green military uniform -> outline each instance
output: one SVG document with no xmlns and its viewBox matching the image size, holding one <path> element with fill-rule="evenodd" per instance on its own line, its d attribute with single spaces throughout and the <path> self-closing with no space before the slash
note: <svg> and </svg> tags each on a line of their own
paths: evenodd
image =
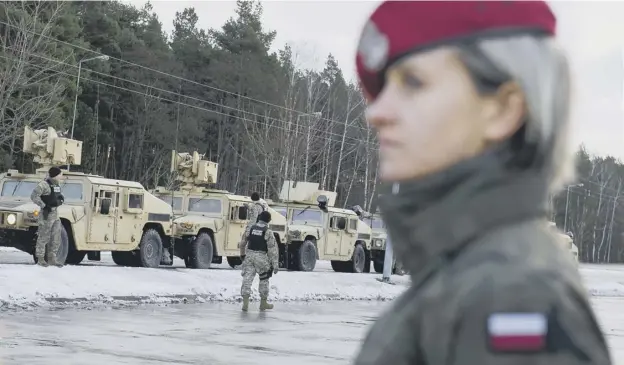
<svg viewBox="0 0 624 365">
<path fill-rule="evenodd" d="M 503 171 L 495 156 L 487 155 L 463 163 L 439 174 L 417 182 L 402 184 L 397 194 L 385 196 L 380 202 L 394 250 L 412 276 L 412 285 L 377 321 L 367 336 L 355 361 L 356 365 L 382 364 L 405 365 L 409 364 L 552 365 L 611 364 L 608 348 L 591 307 L 580 275 L 568 252 L 557 242 L 558 238 L 548 226 L 546 179 L 538 174 Z"/>
</svg>

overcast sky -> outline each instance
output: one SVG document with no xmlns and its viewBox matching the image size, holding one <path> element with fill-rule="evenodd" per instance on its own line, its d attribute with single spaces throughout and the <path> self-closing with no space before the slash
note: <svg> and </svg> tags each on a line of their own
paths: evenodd
<svg viewBox="0 0 624 365">
<path fill-rule="evenodd" d="M 558 32 L 560 41 L 571 57 L 575 78 L 574 143 L 584 143 L 592 153 L 614 155 L 624 160 L 624 22 L 621 17 L 624 12 L 624 2 L 576 1 L 551 1 L 550 3 L 558 18 Z M 264 13 L 264 25 L 267 29 L 278 31 L 274 49 L 282 48 L 285 43 L 289 43 L 298 51 L 300 67 L 322 69 L 326 56 L 330 53 L 334 55 L 348 80 L 354 77 L 354 54 L 360 30 L 369 15 L 380 1 L 263 1 Z M 235 1 L 151 1 L 153 7 L 167 32 L 171 32 L 176 11 L 181 11 L 186 7 L 194 7 L 199 17 L 199 28 L 220 27 L 229 17 L 234 16 Z M 146 1 L 132 0 L 128 2 L 141 7 Z"/>
</svg>

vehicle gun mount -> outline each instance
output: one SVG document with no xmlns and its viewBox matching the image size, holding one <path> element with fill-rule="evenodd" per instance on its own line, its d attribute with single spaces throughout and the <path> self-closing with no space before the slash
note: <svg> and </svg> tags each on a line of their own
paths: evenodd
<svg viewBox="0 0 624 365">
<path fill-rule="evenodd" d="M 182 183 L 181 188 L 186 190 L 191 189 L 196 186 L 200 186 L 210 184 L 215 184 L 217 181 L 218 164 L 211 161 L 203 160 L 204 155 L 200 155 L 196 151 L 191 154 L 189 153 L 179 153 L 173 149 L 171 159 L 171 172 L 177 172 L 176 180 Z"/>
<path fill-rule="evenodd" d="M 279 199 L 284 202 L 292 202 L 308 204 L 316 204 L 320 196 L 325 196 L 327 200 L 325 205 L 329 207 L 333 207 L 337 197 L 337 192 L 318 190 L 319 186 L 319 183 L 304 182 L 300 182 L 289 180 L 285 180 L 279 195 Z"/>
<path fill-rule="evenodd" d="M 356 205 L 351 208 L 352 212 L 353 210 L 361 219 L 368 218 L 369 218 L 373 216 L 373 214 L 365 210 L 359 205 Z"/>
<path fill-rule="evenodd" d="M 34 155 L 33 161 L 42 165 L 42 167 L 36 171 L 43 171 L 52 166 L 73 165 L 81 165 L 82 142 L 80 141 L 63 137 L 62 133 L 58 133 L 54 128 L 50 127 L 43 129 L 34 130 L 25 125 L 24 131 L 23 152 Z"/>
</svg>

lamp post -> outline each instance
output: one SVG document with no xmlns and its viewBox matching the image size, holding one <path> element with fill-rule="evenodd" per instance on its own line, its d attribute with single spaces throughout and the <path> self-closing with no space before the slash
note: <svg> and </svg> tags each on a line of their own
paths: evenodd
<svg viewBox="0 0 624 365">
<path fill-rule="evenodd" d="M 568 209 L 569 203 L 570 187 L 582 187 L 585 185 L 582 183 L 578 183 L 580 184 L 568 185 L 567 188 L 566 205 L 565 209 L 564 222 L 564 233 L 567 233 L 567 223 Z"/>
<path fill-rule="evenodd" d="M 71 130 L 71 134 L 70 138 L 73 139 L 75 122 L 76 115 L 77 109 L 77 104 L 79 84 L 81 73 L 81 67 L 83 62 L 85 62 L 98 59 L 104 60 L 108 60 L 110 56 L 104 55 L 94 57 L 80 60 L 79 62 L 77 79 L 76 84 L 75 100 L 73 112 L 72 125 Z M 67 166 L 67 170 L 69 171 L 70 167 L 69 163 Z"/>
</svg>

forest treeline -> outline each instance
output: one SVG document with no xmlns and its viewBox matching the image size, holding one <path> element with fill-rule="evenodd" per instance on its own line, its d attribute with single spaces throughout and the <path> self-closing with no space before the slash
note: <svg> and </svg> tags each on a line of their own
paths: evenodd
<svg viewBox="0 0 624 365">
<path fill-rule="evenodd" d="M 242 194 L 259 191 L 266 197 L 276 198 L 283 180 L 317 181 L 323 189 L 338 192 L 338 206 L 358 205 L 374 211 L 378 189 L 377 166 L 377 142 L 364 117 L 365 102 L 357 86 L 345 78 L 334 56 L 328 54 L 323 70 L 299 69 L 297 53 L 287 45 L 275 53 L 271 51 L 276 33 L 263 27 L 261 3 L 238 0 L 236 12 L 220 29 L 199 29 L 196 11 L 190 7 L 176 13 L 172 33 L 167 34 L 149 4 L 141 8 L 115 1 L 37 2 L 5 2 L 0 3 L 0 116 L 0 168 L 35 169 L 30 158 L 21 153 L 24 125 L 39 129 L 48 125 L 70 133 L 76 104 L 74 138 L 84 141 L 81 170 L 119 179 L 139 181 L 149 188 L 172 184 L 169 166 L 171 150 L 203 153 L 206 159 L 219 163 L 219 177 L 216 187 Z M 574 233 L 581 260 L 589 262 L 624 262 L 624 213 L 622 188 L 624 165 L 613 157 L 591 156 L 582 148 L 579 152 L 578 184 L 570 187 L 554 198 L 553 218 L 559 227 Z"/>
</svg>

